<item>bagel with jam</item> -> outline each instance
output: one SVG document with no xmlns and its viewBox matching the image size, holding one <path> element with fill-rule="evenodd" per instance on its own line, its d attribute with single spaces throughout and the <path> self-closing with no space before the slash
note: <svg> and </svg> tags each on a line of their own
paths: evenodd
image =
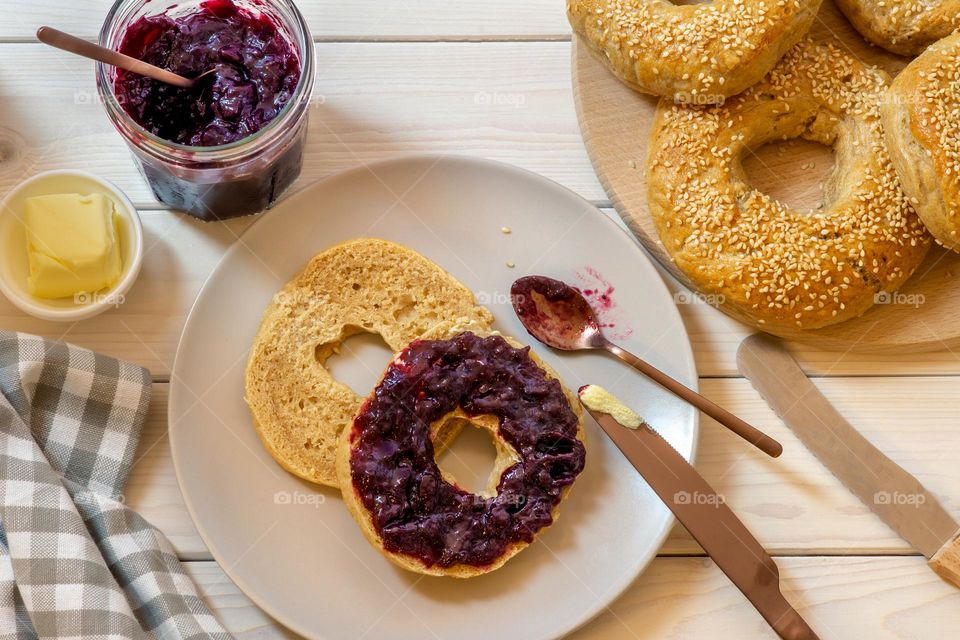
<svg viewBox="0 0 960 640">
<path fill-rule="evenodd" d="M 266 309 L 250 353 L 245 375 L 245 398 L 263 444 L 278 463 L 288 471 L 308 481 L 337 487 L 335 458 L 337 438 L 363 403 L 363 398 L 331 375 L 324 364 L 348 337 L 363 332 L 378 334 L 395 353 L 442 321 L 463 318 L 487 328 L 493 323 L 491 312 L 477 304 L 472 292 L 441 268 L 414 251 L 387 241 L 375 239 L 358 239 L 339 244 L 314 257 L 274 298 Z"/>
<path fill-rule="evenodd" d="M 568 19 L 573 29 L 617 78 L 638 91 L 666 97 L 678 103 L 703 104 L 718 103 L 758 82 L 809 29 L 820 7 L 821 0 L 800 0 L 761 2 L 749 0 L 714 0 L 705 4 L 677 5 L 659 0 L 567 0 Z"/>
<path fill-rule="evenodd" d="M 884 143 L 879 111 L 890 81 L 884 72 L 865 65 L 835 47 L 804 40 L 797 44 L 761 82 L 717 107 L 689 107 L 662 100 L 655 116 L 646 169 L 649 208 L 661 241 L 678 269 L 702 292 L 715 295 L 734 315 L 763 328 L 815 329 L 854 318 L 872 306 L 878 293 L 896 291 L 920 264 L 931 242 L 905 195 Z M 797 211 L 750 187 L 741 159 L 754 148 L 789 138 L 805 138 L 834 148 L 837 165 L 824 186 L 824 208 L 812 211 Z"/>
<path fill-rule="evenodd" d="M 558 518 L 558 511 L 585 463 L 583 413 L 576 396 L 563 386 L 556 374 L 529 349 L 508 338 L 473 327 L 478 333 L 450 323 L 436 328 L 400 352 L 388 366 L 380 382 L 339 440 L 336 468 L 345 503 L 367 539 L 391 561 L 408 570 L 427 575 L 466 578 L 492 572 L 529 545 Z M 490 432 L 497 450 L 496 463 L 484 491 L 476 494 L 464 490 L 436 464 L 434 441 L 455 421 L 464 419 Z"/>
<path fill-rule="evenodd" d="M 960 0 L 925 0 L 921 2 L 914 0 L 837 0 L 838 6 L 862 36 L 874 44 L 899 55 L 917 55 L 934 42 L 949 35 L 960 26 Z"/>
<path fill-rule="evenodd" d="M 960 251 L 960 32 L 932 45 L 897 76 L 881 109 L 888 148 L 904 189 L 925 226 L 940 244 L 955 251 Z"/>
</svg>

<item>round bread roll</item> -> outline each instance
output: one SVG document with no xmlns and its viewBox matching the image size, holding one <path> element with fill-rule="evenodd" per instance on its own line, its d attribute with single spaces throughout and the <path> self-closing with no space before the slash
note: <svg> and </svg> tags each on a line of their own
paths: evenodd
<svg viewBox="0 0 960 640">
<path fill-rule="evenodd" d="M 869 41 L 891 52 L 902 55 L 917 55 L 934 42 L 948 35 L 960 26 L 960 0 L 926 0 L 922 2 L 914 0 L 837 0 L 838 6 L 858 31 Z"/>
<path fill-rule="evenodd" d="M 337 487 L 335 460 L 337 436 L 351 421 L 364 400 L 350 388 L 334 378 L 324 364 L 348 337 L 363 332 L 378 334 L 395 353 L 441 321 L 464 318 L 485 327 L 492 326 L 492 313 L 477 305 L 473 293 L 435 264 L 410 249 L 379 239 L 358 239 L 339 244 L 314 257 L 301 272 L 278 293 L 267 308 L 250 353 L 245 376 L 245 398 L 262 442 L 278 463 L 288 471 L 311 482 Z"/>
<path fill-rule="evenodd" d="M 960 251 L 960 32 L 932 45 L 897 76 L 881 109 L 887 145 L 905 191 L 926 227 L 939 243 L 955 251 Z"/>
<path fill-rule="evenodd" d="M 792 0 L 788 2 L 761 2 L 738 0 L 714 0 L 705 4 L 679 5 L 657 0 L 567 0 L 568 18 L 573 29 L 615 76 L 636 90 L 669 98 L 679 103 L 712 104 L 738 93 L 760 80 L 809 29 L 819 9 L 822 0 Z"/>
<path fill-rule="evenodd" d="M 720 106 L 705 108 L 678 106 L 662 99 L 655 117 L 646 170 L 649 204 L 664 249 L 696 288 L 715 297 L 736 316 L 766 328 L 814 329 L 859 316 L 874 304 L 876 293 L 895 291 L 917 268 L 929 247 L 929 238 L 902 190 L 884 144 L 879 109 L 889 81 L 885 73 L 865 65 L 836 48 L 803 40 L 758 84 Z M 750 187 L 740 160 L 750 150 L 771 142 L 797 137 L 834 147 L 837 165 L 824 187 L 825 204 L 820 211 L 797 211 Z"/>
<path fill-rule="evenodd" d="M 340 437 L 336 466 L 344 501 L 368 541 L 394 563 L 407 570 L 427 575 L 467 578 L 490 573 L 528 546 L 559 517 L 559 508 L 583 467 L 585 438 L 583 412 L 576 396 L 563 386 L 555 372 L 531 351 L 509 338 L 487 333 L 481 328 L 444 323 L 397 355 L 353 423 Z M 432 443 L 456 420 L 466 420 L 490 432 L 497 451 L 496 461 L 484 491 L 474 495 L 462 489 L 434 461 Z M 477 367 L 495 367 L 497 383 L 479 382 L 473 376 Z M 517 366 L 516 371 L 501 371 L 504 362 Z M 504 404 L 489 409 L 495 397 Z M 469 415 L 466 406 L 482 413 Z"/>
</svg>

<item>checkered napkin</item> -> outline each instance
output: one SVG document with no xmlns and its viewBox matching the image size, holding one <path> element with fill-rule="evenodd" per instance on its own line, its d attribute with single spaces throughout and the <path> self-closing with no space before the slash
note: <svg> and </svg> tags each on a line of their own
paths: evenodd
<svg viewBox="0 0 960 640">
<path fill-rule="evenodd" d="M 27 335 L 0 331 L 0 534 L 0 639 L 67 638 L 103 640 L 128 639 L 230 638 L 199 597 L 164 536 L 120 501 L 146 415 L 151 388 L 149 375 L 144 369 L 65 344 Z"/>
</svg>

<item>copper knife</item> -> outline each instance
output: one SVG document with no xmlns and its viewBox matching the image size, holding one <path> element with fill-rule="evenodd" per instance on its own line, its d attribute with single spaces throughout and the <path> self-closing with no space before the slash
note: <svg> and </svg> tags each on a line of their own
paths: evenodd
<svg viewBox="0 0 960 640">
<path fill-rule="evenodd" d="M 608 414 L 594 411 L 586 407 L 601 427 L 660 498 L 720 568 L 743 593 L 783 640 L 818 640 L 818 636 L 788 602 L 780 590 L 778 568 L 770 556 L 722 499 L 687 461 L 664 439 L 646 424 L 634 429 L 623 426 Z"/>
<path fill-rule="evenodd" d="M 775 339 L 757 334 L 748 337 L 742 342 L 737 354 L 738 369 L 800 440 L 844 485 L 889 526 L 927 558 L 929 566 L 942 577 L 956 586 L 960 586 L 960 525 L 921 484 L 917 479 L 876 448 L 845 419 L 807 377 L 791 355 Z"/>
</svg>

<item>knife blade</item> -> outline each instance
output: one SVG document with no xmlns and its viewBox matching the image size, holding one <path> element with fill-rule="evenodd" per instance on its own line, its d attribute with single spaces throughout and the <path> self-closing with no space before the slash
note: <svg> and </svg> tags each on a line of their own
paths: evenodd
<svg viewBox="0 0 960 640">
<path fill-rule="evenodd" d="M 737 354 L 738 368 L 775 412 L 800 440 L 844 485 L 889 526 L 927 558 L 932 569 L 956 586 L 960 586 L 960 525 L 923 486 L 918 480 L 875 447 L 845 419 L 807 377 L 792 356 L 776 340 L 756 333 L 742 341 Z"/>
<path fill-rule="evenodd" d="M 818 637 L 786 599 L 780 590 L 778 568 L 770 556 L 722 499 L 702 477 L 666 440 L 645 424 L 636 429 L 624 427 L 608 414 L 594 411 L 586 407 L 601 427 L 660 498 L 721 569 L 751 602 L 779 636 L 785 640 L 818 640 Z"/>
</svg>

